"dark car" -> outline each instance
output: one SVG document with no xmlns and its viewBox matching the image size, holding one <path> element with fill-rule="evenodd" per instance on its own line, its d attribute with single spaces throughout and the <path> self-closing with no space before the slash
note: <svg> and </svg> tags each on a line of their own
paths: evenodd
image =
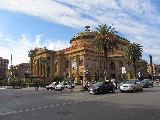
<svg viewBox="0 0 160 120">
<path fill-rule="evenodd" d="M 143 89 L 144 88 L 153 87 L 153 82 L 149 79 L 145 79 L 141 81 Z"/>
<path fill-rule="evenodd" d="M 106 82 L 98 82 L 94 84 L 91 85 L 88 89 L 89 93 L 92 94 L 96 94 L 110 92 L 110 90 L 113 94 L 115 92 L 115 88 L 113 83 L 108 81 L 104 81 Z"/>
</svg>

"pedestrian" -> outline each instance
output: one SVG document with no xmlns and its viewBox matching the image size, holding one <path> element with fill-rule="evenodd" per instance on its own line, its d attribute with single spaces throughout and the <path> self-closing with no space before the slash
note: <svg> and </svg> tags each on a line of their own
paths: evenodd
<svg viewBox="0 0 160 120">
<path fill-rule="evenodd" d="M 39 81 L 36 81 L 35 88 L 38 92 L 39 85 L 40 87 Z"/>
</svg>

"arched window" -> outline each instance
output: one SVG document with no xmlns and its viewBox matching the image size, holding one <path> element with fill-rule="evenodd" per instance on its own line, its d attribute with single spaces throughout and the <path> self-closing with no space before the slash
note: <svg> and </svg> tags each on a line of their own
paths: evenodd
<svg viewBox="0 0 160 120">
<path fill-rule="evenodd" d="M 130 68 L 131 66 L 131 62 L 129 60 L 127 63 L 127 67 Z"/>
<path fill-rule="evenodd" d="M 79 58 L 79 66 L 83 66 L 83 59 L 81 58 Z"/>
<path fill-rule="evenodd" d="M 119 63 L 119 68 L 122 68 L 123 66 L 123 62 L 121 60 Z"/>
<path fill-rule="evenodd" d="M 115 66 L 114 62 L 111 62 L 110 67 L 111 70 L 115 70 Z"/>
<path fill-rule="evenodd" d="M 69 61 L 67 59 L 65 63 L 67 69 L 68 67 L 69 69 Z"/>
</svg>

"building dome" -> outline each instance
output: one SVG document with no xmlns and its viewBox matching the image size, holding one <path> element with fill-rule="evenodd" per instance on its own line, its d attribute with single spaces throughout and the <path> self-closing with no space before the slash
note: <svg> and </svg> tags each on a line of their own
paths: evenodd
<svg viewBox="0 0 160 120">
<path fill-rule="evenodd" d="M 92 39 L 96 36 L 96 32 L 94 31 L 90 31 L 89 28 L 91 27 L 87 26 L 86 27 L 85 26 L 86 30 L 82 32 L 78 33 L 70 40 L 70 44 L 72 44 L 72 42 L 79 39 L 85 38 L 89 39 L 87 38 L 92 38 Z"/>
</svg>

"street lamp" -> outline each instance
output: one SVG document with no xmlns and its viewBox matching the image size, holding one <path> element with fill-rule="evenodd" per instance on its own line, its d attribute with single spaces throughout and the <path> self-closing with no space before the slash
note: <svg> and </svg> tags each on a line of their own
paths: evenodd
<svg viewBox="0 0 160 120">
<path fill-rule="evenodd" d="M 89 73 L 89 70 L 84 70 L 84 74 L 86 77 L 88 82 Z"/>
<path fill-rule="evenodd" d="M 153 70 L 152 61 L 152 57 L 153 56 L 149 55 L 150 60 L 150 64 L 151 74 L 151 78 L 153 82 Z"/>
</svg>

